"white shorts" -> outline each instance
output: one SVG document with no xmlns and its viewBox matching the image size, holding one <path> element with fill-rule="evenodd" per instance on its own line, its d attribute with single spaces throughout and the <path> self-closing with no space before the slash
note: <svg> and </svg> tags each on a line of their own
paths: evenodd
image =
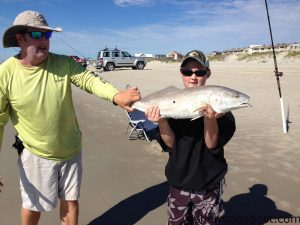
<svg viewBox="0 0 300 225">
<path fill-rule="evenodd" d="M 60 162 L 46 159 L 38 156 L 25 149 L 24 149 L 18 160 L 20 176 L 20 185 L 22 200 L 22 207 L 34 211 L 50 211 L 56 207 L 58 198 L 69 201 L 74 201 L 79 199 L 82 174 L 82 158 L 81 153 L 69 160 Z"/>
</svg>

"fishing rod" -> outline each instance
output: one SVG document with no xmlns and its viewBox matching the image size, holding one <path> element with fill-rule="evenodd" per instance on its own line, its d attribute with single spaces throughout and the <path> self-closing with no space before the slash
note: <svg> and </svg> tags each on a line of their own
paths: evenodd
<svg viewBox="0 0 300 225">
<path fill-rule="evenodd" d="M 59 39 L 65 44 L 73 50 L 82 57 L 85 58 L 86 58 L 86 57 L 73 47 L 68 43 L 61 38 L 57 35 L 56 37 Z"/>
<path fill-rule="evenodd" d="M 277 61 L 275 51 L 273 40 L 273 38 L 271 26 L 269 14 L 267 0 L 265 0 L 265 3 L 267 14 L 269 28 L 271 40 L 272 49 L 274 62 L 275 70 L 274 72 L 276 77 L 277 85 L 279 93 L 281 109 L 282 120 L 283 130 L 283 131 L 286 135 L 287 131 L 287 128 L 285 116 L 284 111 L 284 107 L 282 95 L 281 90 L 280 81 L 279 77 L 283 76 L 283 73 L 278 71 Z"/>
</svg>

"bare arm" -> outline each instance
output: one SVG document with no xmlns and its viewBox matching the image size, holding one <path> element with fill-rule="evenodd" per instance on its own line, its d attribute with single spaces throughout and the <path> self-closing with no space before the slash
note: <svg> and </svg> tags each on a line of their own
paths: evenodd
<svg viewBox="0 0 300 225">
<path fill-rule="evenodd" d="M 132 103 L 139 100 L 141 97 L 140 93 L 138 89 L 139 88 L 130 88 L 126 90 L 118 92 L 113 98 L 113 101 L 114 103 L 122 108 L 126 109 L 127 111 L 131 111 L 134 110 L 130 107 Z"/>
<path fill-rule="evenodd" d="M 202 108 L 201 110 L 204 115 L 204 137 L 206 145 L 208 149 L 212 149 L 216 147 L 218 144 L 219 129 L 218 127 L 217 118 L 223 115 L 224 114 L 219 114 L 213 111 L 212 107 L 208 105 L 207 106 Z"/>
<path fill-rule="evenodd" d="M 161 117 L 159 121 L 158 121 L 160 133 L 162 138 L 164 142 L 169 148 L 173 148 L 175 137 L 174 133 L 169 124 L 167 120 L 168 119 L 162 118 Z"/>
<path fill-rule="evenodd" d="M 145 114 L 148 120 L 152 122 L 156 122 L 158 123 L 161 137 L 164 142 L 169 148 L 173 148 L 175 137 L 174 133 L 169 124 L 166 118 L 160 117 L 160 112 L 158 107 L 150 107 Z"/>
<path fill-rule="evenodd" d="M 206 118 L 205 116 L 204 121 L 204 137 L 206 145 L 208 149 L 212 149 L 216 147 L 218 144 L 218 135 L 219 131 L 217 122 L 216 118 Z"/>
</svg>

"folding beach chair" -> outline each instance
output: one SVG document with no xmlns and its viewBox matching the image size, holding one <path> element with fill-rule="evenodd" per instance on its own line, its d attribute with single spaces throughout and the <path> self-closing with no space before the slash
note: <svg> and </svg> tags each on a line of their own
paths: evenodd
<svg viewBox="0 0 300 225">
<path fill-rule="evenodd" d="M 145 139 L 149 142 L 154 139 L 159 135 L 158 125 L 153 123 L 148 120 L 147 119 L 144 112 L 135 109 L 133 112 L 129 112 L 125 110 L 129 120 L 129 122 L 126 133 L 127 135 L 129 130 L 130 130 L 129 135 L 129 140 L 136 139 Z"/>
</svg>

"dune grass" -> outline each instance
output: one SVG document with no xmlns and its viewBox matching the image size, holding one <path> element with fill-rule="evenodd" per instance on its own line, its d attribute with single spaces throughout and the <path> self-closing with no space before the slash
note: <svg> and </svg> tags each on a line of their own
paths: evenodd
<svg viewBox="0 0 300 225">
<path fill-rule="evenodd" d="M 218 55 L 220 54 L 216 55 L 208 56 L 209 61 L 224 61 L 226 59 L 227 55 Z"/>
<path fill-rule="evenodd" d="M 265 63 L 269 61 L 269 60 L 273 58 L 273 53 L 271 52 L 266 52 L 262 53 L 244 54 L 237 54 L 236 60 L 240 62 L 242 61 L 247 62 L 257 61 L 257 62 L 261 63 Z M 286 59 L 299 59 L 300 57 L 300 51 L 288 51 L 284 53 L 280 52 L 281 53 L 276 52 L 276 56 L 278 56 L 278 54 L 284 54 L 283 58 Z M 233 55 L 231 54 L 219 54 L 217 55 L 209 55 L 208 57 L 209 61 L 213 61 L 224 62 L 229 57 Z M 166 63 L 181 62 L 181 60 L 176 60 L 171 58 L 165 57 L 162 58 L 147 58 L 148 63 L 149 62 L 154 61 L 158 61 Z"/>
<path fill-rule="evenodd" d="M 290 53 L 289 51 L 285 57 L 286 58 L 300 58 L 300 51 L 290 51 Z"/>
<path fill-rule="evenodd" d="M 261 53 L 245 54 L 239 55 L 237 58 L 238 61 L 245 61 L 250 62 L 248 61 L 253 61 L 257 60 L 261 62 L 265 62 L 267 59 L 272 58 L 272 52 L 264 52 L 266 53 Z"/>
</svg>

